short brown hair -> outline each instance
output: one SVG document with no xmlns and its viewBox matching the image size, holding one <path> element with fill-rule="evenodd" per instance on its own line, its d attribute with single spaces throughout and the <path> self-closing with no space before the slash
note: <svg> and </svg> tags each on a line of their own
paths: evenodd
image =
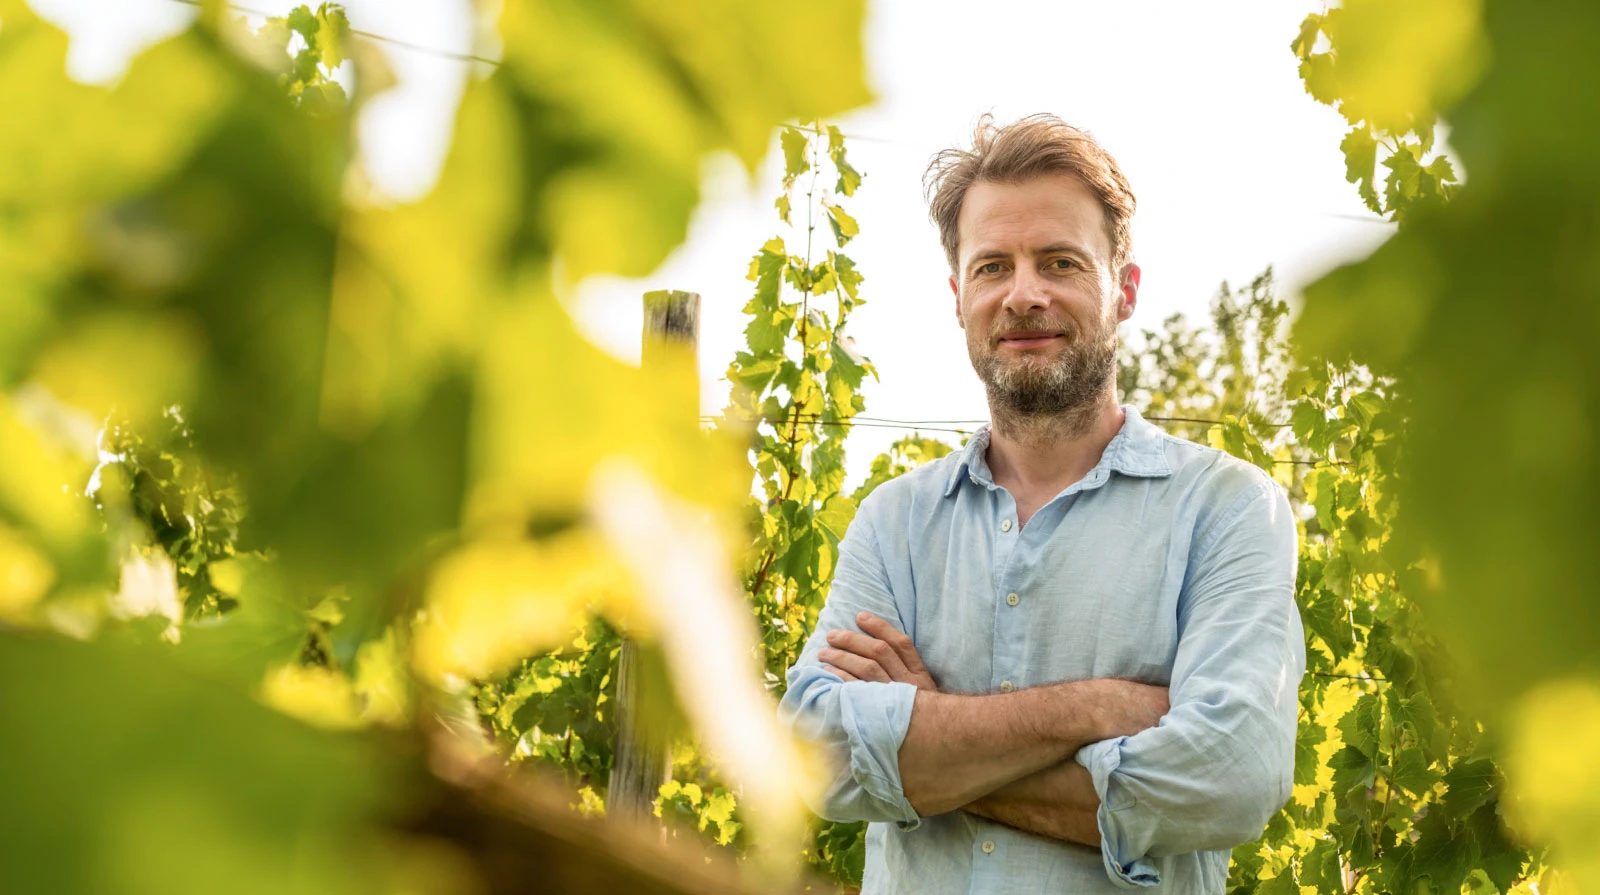
<svg viewBox="0 0 1600 895">
<path fill-rule="evenodd" d="M 931 219 L 937 228 L 953 274 L 957 272 L 959 240 L 958 222 L 965 195 L 973 183 L 986 182 L 1014 184 L 1047 174 L 1064 173 L 1075 177 L 1095 193 L 1103 208 L 1112 254 L 1113 267 L 1119 269 L 1132 259 L 1131 221 L 1136 205 L 1135 195 L 1113 158 L 1087 133 L 1050 114 L 1035 114 L 1003 126 L 996 126 L 992 115 L 984 114 L 975 126 L 971 150 L 952 148 L 941 151 L 932 159 L 923 181 Z"/>
</svg>

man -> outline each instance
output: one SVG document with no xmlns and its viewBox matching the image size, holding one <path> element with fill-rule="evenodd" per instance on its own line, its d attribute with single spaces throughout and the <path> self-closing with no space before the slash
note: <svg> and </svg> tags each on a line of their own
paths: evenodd
<svg viewBox="0 0 1600 895">
<path fill-rule="evenodd" d="M 836 577 L 816 630 L 790 673 L 781 713 L 802 734 L 830 745 L 839 769 L 817 810 L 830 820 L 870 820 L 864 893 L 1102 892 L 1142 885 L 1176 893 L 1222 893 L 1231 847 L 1256 838 L 1291 792 L 1298 686 L 1306 660 L 1294 594 L 1297 530 L 1283 491 L 1258 469 L 1220 452 L 1167 435 L 1115 400 L 1116 327 L 1134 311 L 1141 271 L 1131 260 L 1132 191 L 1114 161 L 1087 135 L 1050 116 L 1033 116 L 1004 127 L 981 121 L 971 151 L 946 150 L 929 169 L 930 209 L 951 266 L 950 283 L 974 368 L 987 388 L 992 420 L 963 450 L 881 486 L 864 502 L 840 546 Z"/>
</svg>

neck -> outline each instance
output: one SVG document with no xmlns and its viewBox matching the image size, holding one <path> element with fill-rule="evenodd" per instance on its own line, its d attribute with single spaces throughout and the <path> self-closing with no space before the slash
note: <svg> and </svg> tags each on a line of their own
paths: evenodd
<svg viewBox="0 0 1600 895">
<path fill-rule="evenodd" d="M 991 403 L 992 426 L 986 459 L 996 484 L 1009 488 L 1059 490 L 1083 478 L 1099 461 L 1106 447 L 1122 427 L 1125 414 L 1117 403 L 1114 388 L 1108 388 L 1091 404 L 1056 413 L 1040 415 L 1023 414 Z"/>
</svg>

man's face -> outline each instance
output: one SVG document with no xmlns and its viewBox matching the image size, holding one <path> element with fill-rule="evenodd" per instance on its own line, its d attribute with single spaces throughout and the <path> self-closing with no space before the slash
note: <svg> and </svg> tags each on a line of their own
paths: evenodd
<svg viewBox="0 0 1600 895">
<path fill-rule="evenodd" d="M 1115 373 L 1116 326 L 1133 312 L 1139 278 L 1136 265 L 1112 269 L 1112 248 L 1102 207 L 1091 190 L 1072 175 L 1049 175 L 1017 184 L 979 182 L 966 194 L 958 222 L 958 269 L 950 281 L 956 299 L 958 320 L 966 332 L 970 358 L 992 401 L 1024 414 L 1053 414 L 1094 403 Z"/>
</svg>

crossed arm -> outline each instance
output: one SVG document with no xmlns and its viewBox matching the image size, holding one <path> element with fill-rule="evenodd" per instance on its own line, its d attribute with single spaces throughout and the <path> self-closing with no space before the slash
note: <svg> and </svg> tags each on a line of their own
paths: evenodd
<svg viewBox="0 0 1600 895">
<path fill-rule="evenodd" d="M 1168 708 L 1167 689 L 1119 680 L 1090 680 L 1058 684 L 1010 693 L 975 696 L 940 693 L 910 638 L 876 615 L 864 611 L 856 619 L 862 631 L 832 630 L 817 658 L 843 681 L 906 682 L 918 688 L 907 733 L 897 755 L 904 793 L 919 815 L 932 815 L 958 809 L 1034 834 L 1088 846 L 1100 846 L 1096 816 L 1100 803 L 1088 770 L 1069 759 L 1083 745 L 1117 736 L 1126 736 L 1155 725 Z"/>
<path fill-rule="evenodd" d="M 781 711 L 798 732 L 849 758 L 818 805 L 819 813 L 837 820 L 895 821 L 914 826 L 918 818 L 958 809 L 1046 837 L 1100 847 L 1107 872 L 1119 886 L 1147 886 L 1159 883 L 1154 857 L 1229 848 L 1254 838 L 1291 792 L 1297 687 L 1305 666 L 1303 637 L 1294 601 L 1296 525 L 1282 492 L 1266 480 L 1243 491 L 1195 537 L 1178 609 L 1179 640 L 1168 690 L 1115 680 L 1077 681 L 988 696 L 940 693 L 909 639 L 889 623 L 900 615 L 867 503 L 841 545 L 834 587 L 805 656 L 792 667 Z"/>
</svg>

